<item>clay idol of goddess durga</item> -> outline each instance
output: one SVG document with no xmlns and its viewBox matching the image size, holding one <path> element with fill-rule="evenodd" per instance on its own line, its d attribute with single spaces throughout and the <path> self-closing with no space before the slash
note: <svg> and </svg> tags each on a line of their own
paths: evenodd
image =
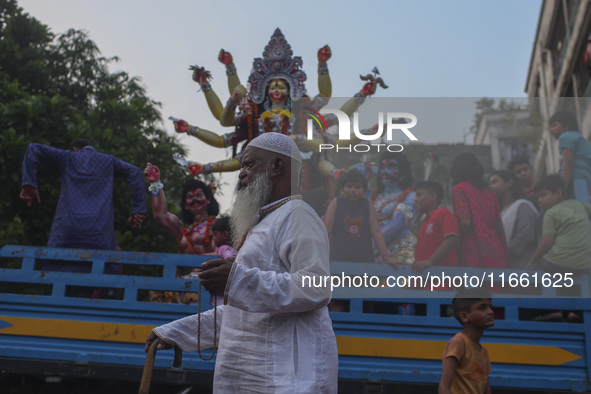
<svg viewBox="0 0 591 394">
<path fill-rule="evenodd" d="M 263 57 L 254 59 L 252 70 L 248 79 L 248 89 L 241 85 L 231 54 L 221 49 L 218 60 L 225 65 L 230 96 L 224 107 L 209 83 L 211 74 L 202 67 L 192 66 L 194 81 L 200 84 L 211 112 L 222 126 L 233 127 L 233 132 L 220 135 L 214 132 L 200 128 L 180 119 L 172 118 L 177 132 L 191 135 L 211 146 L 219 148 L 233 147 L 232 158 L 212 163 L 204 164 L 195 163 L 188 165 L 192 174 L 210 174 L 214 172 L 226 172 L 240 170 L 242 153 L 237 146 L 242 142 L 247 143 L 258 135 L 267 132 L 277 132 L 288 135 L 295 141 L 305 160 L 302 170 L 302 191 L 315 187 L 323 187 L 328 176 L 336 177 L 337 171 L 331 163 L 324 159 L 317 153 L 319 145 L 325 143 L 338 143 L 336 136 L 326 132 L 326 128 L 315 127 L 312 139 L 308 139 L 306 125 L 307 114 L 320 110 L 330 100 L 332 88 L 327 63 L 331 56 L 331 51 L 328 45 L 318 49 L 318 84 L 319 94 L 313 98 L 308 96 L 305 88 L 306 74 L 301 68 L 303 62 L 299 56 L 292 57 L 293 51 L 280 30 L 276 29 L 263 53 Z M 368 96 L 374 94 L 378 85 L 387 88 L 381 79 L 371 75 L 361 77 L 365 82 L 364 87 L 343 105 L 340 110 L 350 116 L 355 112 Z M 328 127 L 337 123 L 337 118 L 333 115 L 323 115 Z"/>
</svg>

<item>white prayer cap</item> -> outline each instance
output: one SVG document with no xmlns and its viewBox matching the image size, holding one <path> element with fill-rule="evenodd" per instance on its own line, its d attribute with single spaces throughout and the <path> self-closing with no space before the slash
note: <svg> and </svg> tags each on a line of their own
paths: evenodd
<svg viewBox="0 0 591 394">
<path fill-rule="evenodd" d="M 248 146 L 280 154 L 291 158 L 301 164 L 302 162 L 302 157 L 296 144 L 289 136 L 275 132 L 266 132 L 251 140 Z"/>
</svg>

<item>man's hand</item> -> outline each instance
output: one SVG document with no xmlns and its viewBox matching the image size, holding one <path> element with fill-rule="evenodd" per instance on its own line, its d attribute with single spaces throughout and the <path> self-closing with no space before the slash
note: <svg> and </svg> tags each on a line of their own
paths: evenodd
<svg viewBox="0 0 591 394">
<path fill-rule="evenodd" d="M 211 260 L 203 263 L 201 267 L 203 270 L 199 275 L 200 281 L 206 289 L 212 294 L 224 293 L 226 285 L 233 263 L 233 261 L 222 259 L 218 259 L 216 260 Z"/>
<path fill-rule="evenodd" d="M 37 189 L 30 185 L 25 185 L 21 190 L 20 194 L 20 198 L 24 201 L 26 202 L 28 207 L 31 207 L 33 200 L 36 200 L 39 205 L 40 203 L 40 197 Z"/>
<path fill-rule="evenodd" d="M 429 267 L 433 265 L 431 261 L 429 260 L 422 260 L 418 261 L 414 261 L 411 266 L 411 269 L 416 272 L 420 272 Z"/>
<path fill-rule="evenodd" d="M 158 167 L 157 166 L 150 163 L 147 163 L 147 165 L 144 171 L 144 173 L 148 181 L 152 183 L 157 182 L 160 180 L 160 172 Z"/>
<path fill-rule="evenodd" d="M 145 352 L 147 353 L 150 347 L 154 341 L 158 341 L 157 350 L 169 349 L 173 347 L 175 345 L 166 342 L 159 337 L 153 332 L 151 332 L 146 341 L 145 346 Z"/>
<path fill-rule="evenodd" d="M 128 223 L 132 223 L 132 228 L 136 229 L 137 228 L 141 226 L 146 217 L 146 215 L 141 213 L 138 213 L 131 215 L 128 220 Z"/>
</svg>

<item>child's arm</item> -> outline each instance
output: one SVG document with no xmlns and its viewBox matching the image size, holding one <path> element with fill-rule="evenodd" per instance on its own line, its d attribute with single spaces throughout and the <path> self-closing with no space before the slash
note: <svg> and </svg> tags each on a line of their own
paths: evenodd
<svg viewBox="0 0 591 394">
<path fill-rule="evenodd" d="M 568 191 L 569 183 L 571 179 L 574 166 L 574 153 L 571 149 L 563 148 L 562 151 L 563 160 L 562 173 L 562 177 L 565 182 Z"/>
<path fill-rule="evenodd" d="M 419 261 L 415 261 L 412 265 L 412 269 L 416 271 L 421 271 L 426 268 L 430 266 L 435 265 L 441 260 L 447 256 L 459 243 L 459 237 L 456 235 L 449 235 L 443 240 L 439 246 L 428 259 Z"/>
<path fill-rule="evenodd" d="M 385 240 L 378 223 L 377 216 L 376 212 L 372 204 L 368 202 L 369 204 L 369 225 L 371 234 L 379 253 L 382 258 L 383 262 L 396 266 L 400 262 L 390 257 L 388 251 Z"/>
<path fill-rule="evenodd" d="M 333 230 L 335 221 L 336 211 L 337 202 L 337 198 L 335 197 L 331 202 L 328 207 L 326 212 L 325 217 L 324 223 L 328 233 L 329 237 L 332 235 Z"/>
<path fill-rule="evenodd" d="M 438 390 L 438 394 L 451 394 L 450 390 L 455 373 L 459 362 L 457 358 L 453 356 L 449 356 L 444 360 L 443 365 L 443 369 L 441 378 L 439 383 Z"/>
<path fill-rule="evenodd" d="M 551 248 L 554 243 L 555 239 L 555 235 L 544 235 L 541 242 L 532 256 L 528 265 L 524 269 L 530 269 L 536 261 L 540 258 Z"/>
</svg>

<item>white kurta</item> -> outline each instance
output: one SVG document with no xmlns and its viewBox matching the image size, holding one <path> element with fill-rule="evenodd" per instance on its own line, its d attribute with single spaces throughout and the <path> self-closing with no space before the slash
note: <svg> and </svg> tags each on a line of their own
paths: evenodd
<svg viewBox="0 0 591 394">
<path fill-rule="evenodd" d="M 303 292 L 295 286 L 292 297 L 292 285 L 300 283 L 302 274 L 329 275 L 329 250 L 326 230 L 315 212 L 302 200 L 292 200 L 268 215 L 254 227 L 240 251 L 226 289 L 228 304 L 218 308 L 218 325 L 221 329 L 214 379 L 214 393 L 337 393 L 338 356 L 335 337 L 327 308 L 328 298 L 310 298 L 302 296 Z M 197 316 L 193 315 L 156 328 L 155 332 L 164 340 L 176 342 L 186 353 L 197 349 Z M 213 311 L 208 311 L 201 316 L 201 349 L 213 346 Z"/>
</svg>

